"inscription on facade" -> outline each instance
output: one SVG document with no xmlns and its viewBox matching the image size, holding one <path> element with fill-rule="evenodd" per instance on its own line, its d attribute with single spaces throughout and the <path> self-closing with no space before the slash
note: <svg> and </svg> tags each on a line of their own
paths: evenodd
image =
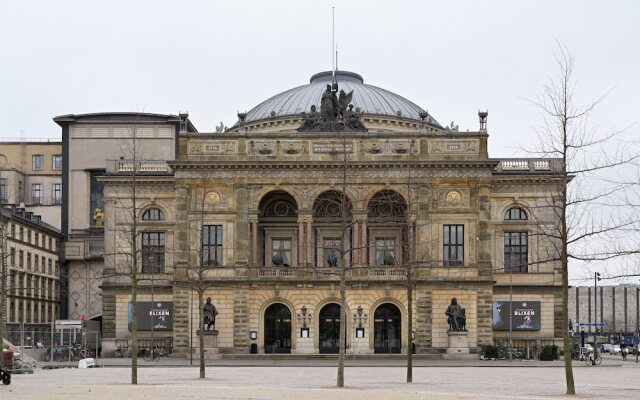
<svg viewBox="0 0 640 400">
<path fill-rule="evenodd" d="M 351 142 L 344 143 L 336 142 L 320 142 L 316 143 L 313 143 L 312 147 L 314 153 L 353 153 L 353 143 Z"/>
</svg>

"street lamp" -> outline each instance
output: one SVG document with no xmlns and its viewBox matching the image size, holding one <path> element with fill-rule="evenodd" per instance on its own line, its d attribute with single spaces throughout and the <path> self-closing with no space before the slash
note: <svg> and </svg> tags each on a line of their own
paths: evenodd
<svg viewBox="0 0 640 400">
<path fill-rule="evenodd" d="M 594 309 L 595 314 L 594 316 L 595 332 L 596 336 L 598 332 L 597 315 L 597 281 L 601 280 L 599 272 L 595 272 L 594 277 L 594 290 L 595 288 L 594 295 L 594 300 L 595 304 Z M 594 344 L 595 342 L 596 341 L 594 337 Z"/>
</svg>

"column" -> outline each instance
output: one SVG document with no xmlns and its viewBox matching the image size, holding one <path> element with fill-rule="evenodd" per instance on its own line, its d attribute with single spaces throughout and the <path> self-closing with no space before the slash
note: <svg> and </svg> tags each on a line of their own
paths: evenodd
<svg viewBox="0 0 640 400">
<path fill-rule="evenodd" d="M 305 243 L 306 245 L 306 255 L 307 263 L 309 267 L 314 267 L 313 254 L 312 228 L 312 217 L 308 216 L 306 219 L 305 227 L 306 233 Z"/>
<path fill-rule="evenodd" d="M 362 242 L 361 250 L 361 254 L 362 264 L 368 266 L 369 249 L 368 242 L 368 237 L 367 224 L 366 220 L 362 220 L 361 237 L 361 244 Z"/>
<path fill-rule="evenodd" d="M 259 261 L 258 256 L 258 221 L 257 216 L 253 216 L 250 218 L 251 232 L 251 262 L 254 266 L 258 266 Z"/>
<path fill-rule="evenodd" d="M 360 223 L 356 221 L 353 225 L 353 238 L 352 249 L 354 250 L 352 255 L 354 264 L 357 266 L 361 264 L 361 256 Z"/>
<path fill-rule="evenodd" d="M 305 232 L 304 219 L 301 217 L 299 217 L 297 223 L 298 221 L 297 244 L 297 262 L 299 266 L 303 266 L 306 262 L 305 246 L 304 241 L 305 243 Z"/>
</svg>

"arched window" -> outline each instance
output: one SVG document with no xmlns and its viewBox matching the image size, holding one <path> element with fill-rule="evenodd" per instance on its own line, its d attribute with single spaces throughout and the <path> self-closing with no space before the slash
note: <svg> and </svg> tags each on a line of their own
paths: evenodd
<svg viewBox="0 0 640 400">
<path fill-rule="evenodd" d="M 143 213 L 142 220 L 147 221 L 160 221 L 165 219 L 164 214 L 160 209 L 156 208 L 150 208 Z"/>
<path fill-rule="evenodd" d="M 515 207 L 508 210 L 505 215 L 505 220 L 527 220 L 528 218 L 527 214 L 524 209 L 517 207 Z"/>
</svg>

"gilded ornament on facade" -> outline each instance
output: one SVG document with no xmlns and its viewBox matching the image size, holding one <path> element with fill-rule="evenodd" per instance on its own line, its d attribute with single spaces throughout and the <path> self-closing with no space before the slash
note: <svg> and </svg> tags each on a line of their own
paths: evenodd
<svg viewBox="0 0 640 400">
<path fill-rule="evenodd" d="M 220 201 L 220 194 L 214 191 L 211 191 L 206 194 L 205 201 L 207 205 L 215 205 L 219 203 Z"/>
<path fill-rule="evenodd" d="M 462 201 L 462 197 L 461 193 L 456 190 L 452 190 L 446 193 L 446 204 L 451 206 L 455 206 L 460 204 Z"/>
</svg>

